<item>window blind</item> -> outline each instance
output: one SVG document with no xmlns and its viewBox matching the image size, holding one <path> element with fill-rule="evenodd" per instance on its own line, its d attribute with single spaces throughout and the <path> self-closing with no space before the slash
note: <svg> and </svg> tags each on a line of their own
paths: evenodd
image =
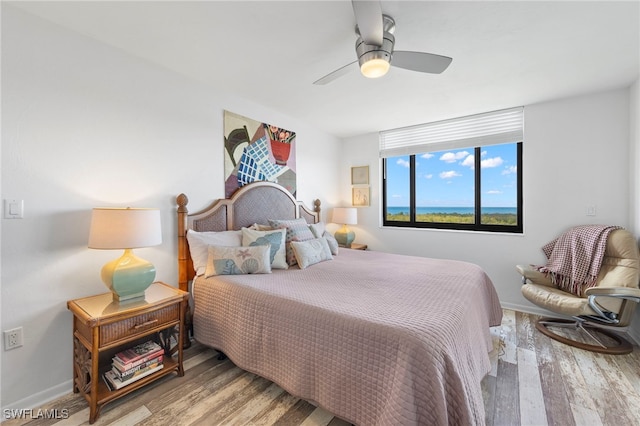
<svg viewBox="0 0 640 426">
<path fill-rule="evenodd" d="M 384 158 L 397 156 L 418 154 L 426 152 L 491 145 L 514 142 L 519 142 L 523 140 L 523 107 L 502 110 L 469 116 L 390 130 L 380 132 L 380 157 Z"/>
</svg>

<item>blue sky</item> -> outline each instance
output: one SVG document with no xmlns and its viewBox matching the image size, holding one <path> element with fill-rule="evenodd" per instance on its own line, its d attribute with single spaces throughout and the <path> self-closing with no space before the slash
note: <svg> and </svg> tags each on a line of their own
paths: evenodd
<svg viewBox="0 0 640 426">
<path fill-rule="evenodd" d="M 436 206 L 441 207 L 474 207 L 474 148 L 467 148 L 416 155 L 416 184 L 417 206 L 422 207 Z M 516 207 L 517 175 L 516 162 L 517 144 L 490 145 L 481 149 L 482 207 Z M 409 156 L 388 158 L 387 163 L 387 182 L 388 206 L 409 206 Z"/>
</svg>

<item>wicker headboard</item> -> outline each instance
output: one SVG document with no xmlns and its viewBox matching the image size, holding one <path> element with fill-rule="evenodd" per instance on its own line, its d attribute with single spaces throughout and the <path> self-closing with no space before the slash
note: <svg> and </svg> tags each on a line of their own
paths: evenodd
<svg viewBox="0 0 640 426">
<path fill-rule="evenodd" d="M 177 197 L 178 233 L 178 260 L 179 288 L 188 292 L 188 283 L 195 275 L 186 238 L 187 229 L 192 229 L 199 232 L 208 231 L 214 231 L 237 230 L 257 223 L 266 224 L 269 219 L 286 219 L 303 218 L 309 223 L 317 223 L 320 219 L 320 200 L 315 200 L 313 210 L 305 206 L 302 202 L 298 201 L 284 188 L 277 184 L 269 182 L 255 182 L 238 189 L 230 199 L 218 199 L 206 209 L 190 215 L 187 208 L 188 200 L 186 194 L 181 194 Z"/>
</svg>

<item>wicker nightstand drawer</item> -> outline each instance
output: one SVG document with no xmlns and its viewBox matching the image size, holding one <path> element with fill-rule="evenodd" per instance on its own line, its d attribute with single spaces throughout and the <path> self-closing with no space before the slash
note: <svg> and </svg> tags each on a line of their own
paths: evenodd
<svg viewBox="0 0 640 426">
<path fill-rule="evenodd" d="M 178 303 L 158 310 L 122 320 L 100 327 L 100 346 L 102 347 L 116 341 L 133 337 L 139 334 L 144 335 L 148 330 L 178 322 L 180 319 L 180 311 Z"/>
</svg>

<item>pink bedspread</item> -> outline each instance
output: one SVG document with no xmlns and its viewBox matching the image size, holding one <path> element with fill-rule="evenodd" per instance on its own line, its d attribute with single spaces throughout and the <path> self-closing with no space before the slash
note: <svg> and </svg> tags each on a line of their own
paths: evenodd
<svg viewBox="0 0 640 426">
<path fill-rule="evenodd" d="M 195 338 L 200 342 L 222 351 L 238 366 L 275 382 L 292 394 L 317 404 L 337 416 L 358 425 L 409 425 L 484 424 L 484 408 L 480 382 L 490 369 L 488 354 L 492 348 L 489 327 L 501 324 L 502 311 L 493 284 L 480 267 L 463 262 L 342 249 L 333 259 L 304 269 L 275 270 L 272 274 L 216 277 L 196 280 L 193 290 L 195 302 L 194 325 Z"/>
</svg>

